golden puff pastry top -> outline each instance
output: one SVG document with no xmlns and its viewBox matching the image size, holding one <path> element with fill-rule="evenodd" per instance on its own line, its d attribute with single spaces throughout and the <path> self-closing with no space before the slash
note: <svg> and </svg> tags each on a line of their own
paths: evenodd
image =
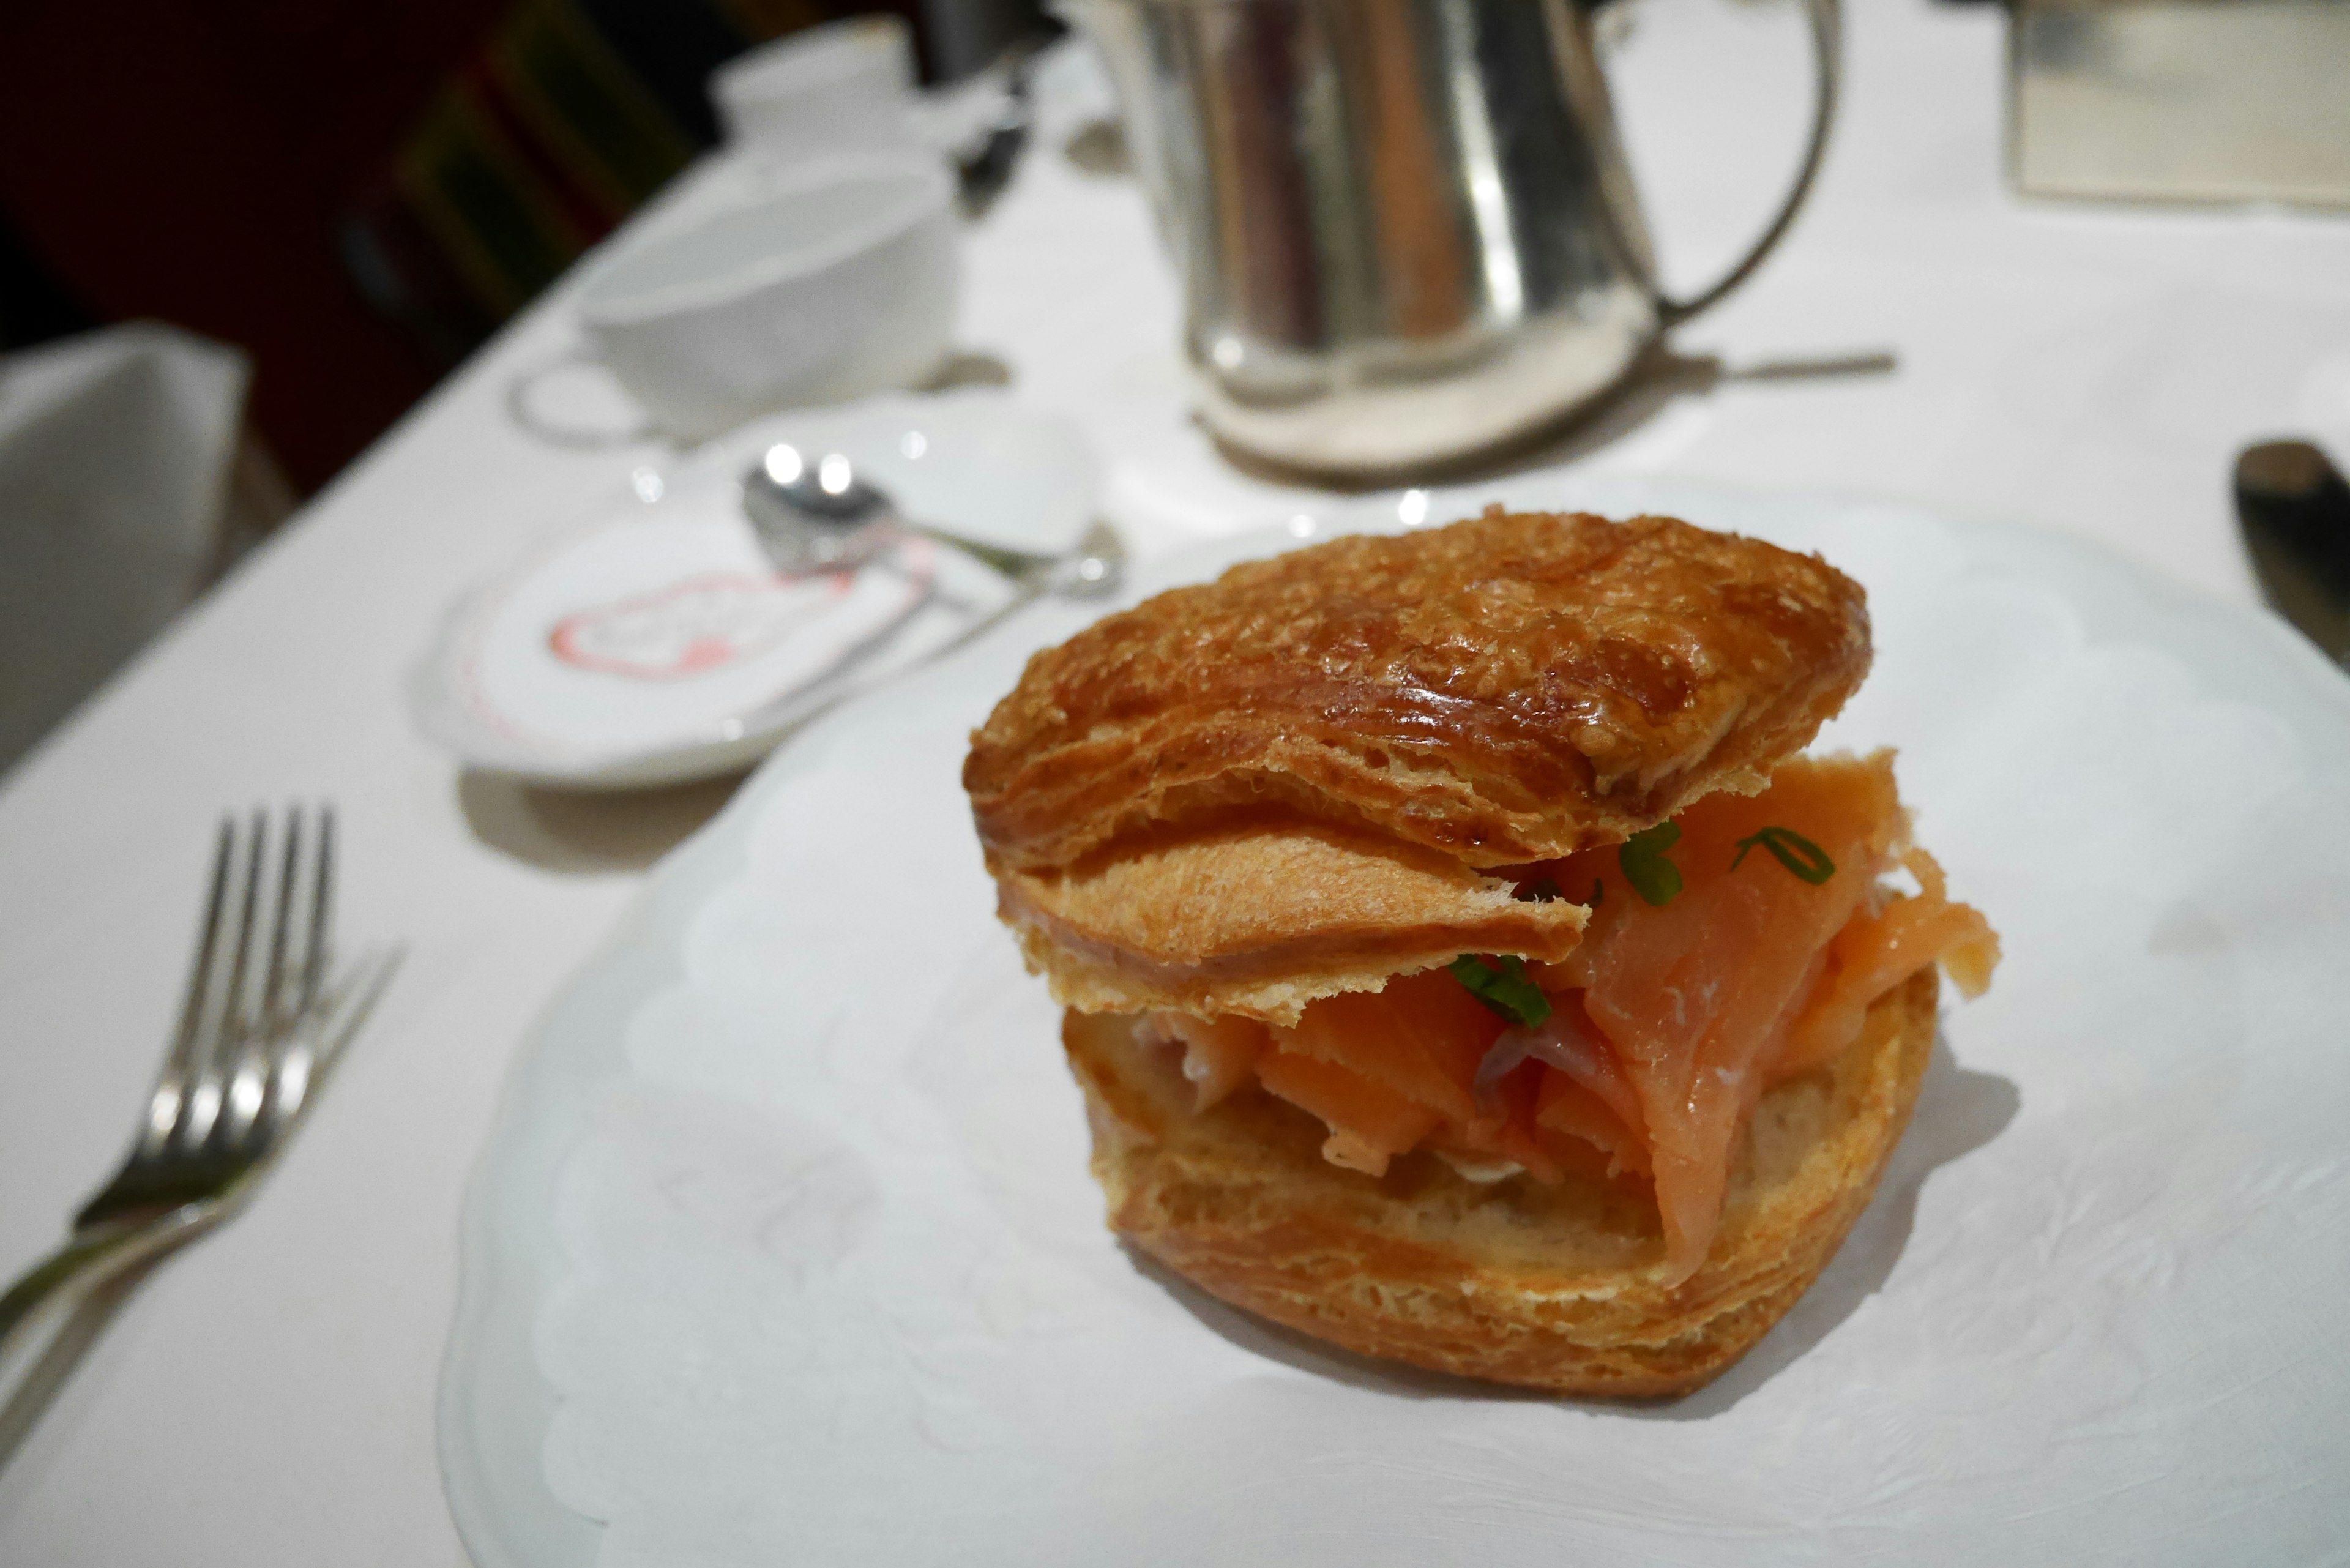
<svg viewBox="0 0 2350 1568">
<path fill-rule="evenodd" d="M 1769 763 L 1802 747 L 1857 687 L 1870 662 L 1869 624 L 1861 587 L 1817 558 L 1660 516 L 1616 523 L 1589 514 L 1505 514 L 1497 507 L 1472 520 L 1404 535 L 1348 537 L 1232 569 L 1211 583 L 1163 593 L 1032 658 L 1018 685 L 975 733 L 962 776 L 992 869 L 1063 867 L 1128 836 L 1265 807 L 1419 845 L 1479 867 L 1554 857 L 1630 836 L 1711 790 L 1760 788 Z"/>
</svg>

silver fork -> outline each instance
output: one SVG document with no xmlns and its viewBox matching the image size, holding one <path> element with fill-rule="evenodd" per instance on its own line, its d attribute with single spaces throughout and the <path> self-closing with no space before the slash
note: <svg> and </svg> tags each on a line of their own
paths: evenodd
<svg viewBox="0 0 2350 1568">
<path fill-rule="evenodd" d="M 331 806 L 319 807 L 313 826 L 299 805 L 286 812 L 273 862 L 268 818 L 257 810 L 244 826 L 223 819 L 196 954 L 176 1030 L 128 1156 L 110 1181 L 75 1215 L 68 1242 L 0 1296 L 0 1366 L 26 1368 L 0 1407 L 0 1463 L 5 1463 L 124 1293 L 159 1260 L 240 1211 L 314 1101 L 325 1076 L 380 998 L 400 958 L 397 950 L 377 953 L 330 977 L 335 838 Z M 39 1354 L 31 1354 L 44 1323 L 57 1325 Z"/>
</svg>

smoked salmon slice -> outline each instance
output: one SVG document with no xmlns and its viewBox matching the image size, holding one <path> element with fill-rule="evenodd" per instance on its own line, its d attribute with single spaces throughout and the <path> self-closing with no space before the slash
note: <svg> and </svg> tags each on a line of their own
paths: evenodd
<svg viewBox="0 0 2350 1568">
<path fill-rule="evenodd" d="M 1477 1117 L 1472 1090 L 1476 1073 L 1489 1047 L 1507 1025 L 1443 970 L 1391 979 L 1382 992 L 1346 993 L 1312 1002 L 1295 1028 L 1272 1031 L 1278 1049 L 1342 1064 L 1431 1109 L 1455 1125 L 1465 1125 Z"/>
<path fill-rule="evenodd" d="M 1920 895 L 1893 900 L 1879 914 L 1855 919 L 1836 936 L 1826 954 L 1825 972 L 1807 1010 L 1791 1027 L 1773 1065 L 1777 1075 L 1791 1075 L 1827 1063 L 1858 1038 L 1868 1006 L 1879 996 L 1930 962 L 1940 961 L 1965 995 L 1979 996 L 1986 990 L 1999 954 L 1998 938 L 1979 910 L 1949 901 L 1942 871 L 1924 851 L 1912 848 L 1902 860 L 1921 883 Z"/>
<path fill-rule="evenodd" d="M 1264 1026 L 1252 1020 L 1234 1016 L 1203 1018 L 1178 1012 L 1160 1012 L 1152 1017 L 1164 1036 L 1185 1046 L 1184 1075 L 1197 1091 L 1196 1109 L 1205 1110 L 1250 1081 L 1269 1043 Z"/>
<path fill-rule="evenodd" d="M 1264 1088 L 1320 1117 L 1330 1128 L 1323 1153 L 1331 1162 L 1377 1177 L 1384 1174 L 1390 1158 L 1418 1146 L 1439 1124 L 1437 1112 L 1349 1068 L 1295 1051 L 1275 1051 L 1262 1060 L 1258 1071 Z"/>
<path fill-rule="evenodd" d="M 1768 790 L 1755 796 L 1711 795 L 1677 819 L 1682 833 L 1670 853 L 1682 889 L 1665 906 L 1649 905 L 1627 880 L 1616 850 L 1585 851 L 1562 866 L 1561 887 L 1600 887 L 1600 907 L 1578 950 L 1555 970 L 1581 992 L 1585 1010 L 1616 1053 L 1638 1095 L 1665 1236 L 1669 1275 L 1684 1278 L 1700 1263 L 1716 1228 L 1740 1127 L 1765 1085 L 1758 1065 L 1782 1023 L 1803 1005 L 1802 987 L 1816 956 L 1862 906 L 1904 827 L 1887 753 L 1865 761 L 1795 759 L 1779 767 Z M 1755 837 L 1773 827 L 1817 847 L 1835 869 L 1818 883 L 1799 877 Z"/>
<path fill-rule="evenodd" d="M 1513 872 L 1529 890 L 1548 883 L 1593 909 L 1581 946 L 1564 961 L 1531 968 L 1553 1010 L 1539 1024 L 1513 1024 L 1443 969 L 1391 979 L 1381 992 L 1342 994 L 1312 1002 L 1294 1029 L 1272 1029 L 1245 1020 L 1155 1015 L 1161 1037 L 1181 1041 L 1202 1108 L 1250 1081 L 1319 1117 L 1329 1130 L 1325 1157 L 1373 1176 L 1417 1147 L 1478 1163 L 1479 1179 L 1519 1167 L 1534 1180 L 1558 1180 L 1564 1171 L 1651 1184 L 1661 1220 L 1669 1279 L 1692 1274 L 1711 1246 L 1748 1114 L 1771 1082 L 1827 1064 L 1857 1039 L 1869 1005 L 1919 970 L 1939 961 L 1970 996 L 1986 986 L 1998 957 L 1997 937 L 1981 912 L 1950 899 L 1940 867 L 1909 845 L 1888 753 L 1783 762 L 1760 794 L 1707 796 L 1674 820 L 1679 837 L 1668 847 L 1612 846 Z M 1899 866 L 1909 869 L 1920 890 L 1906 898 L 1887 892 L 1878 879 Z M 1639 854 L 1669 862 L 1667 875 L 1633 876 Z"/>
</svg>

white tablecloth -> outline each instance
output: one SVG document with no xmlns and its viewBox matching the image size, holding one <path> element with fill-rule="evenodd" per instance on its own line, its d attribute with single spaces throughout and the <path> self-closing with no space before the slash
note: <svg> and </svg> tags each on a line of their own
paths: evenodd
<svg viewBox="0 0 2350 1568">
<path fill-rule="evenodd" d="M 284 1168 L 245 1218 L 166 1267 L 133 1302 L 0 1482 L 0 1563 L 454 1564 L 464 1560 L 441 1497 L 432 1440 L 435 1375 L 454 1296 L 458 1199 L 512 1054 L 560 981 L 594 951 L 657 855 L 723 801 L 723 785 L 609 800 L 555 797 L 460 774 L 410 730 L 398 683 L 443 603 L 536 532 L 608 490 L 650 450 L 581 455 L 533 444 L 502 411 L 506 379 L 568 339 L 560 292 L 450 382 L 4 782 L 0 801 L 0 1274 L 35 1259 L 119 1153 L 172 1018 L 216 813 L 298 796 L 333 798 L 346 826 L 345 937 L 405 937 L 411 962 Z M 2002 19 L 1994 8 L 1859 0 L 1851 20 L 1846 110 L 1818 197 L 1782 254 L 1738 297 L 1683 332 L 1680 348 L 1731 362 L 1890 346 L 1901 358 L 1892 377 L 1723 386 L 1659 400 L 1556 455 L 1754 488 L 1903 498 L 1950 514 L 2027 520 L 2090 535 L 2222 597 L 2251 597 L 2228 509 L 2229 462 L 2246 439 L 2296 429 L 2350 450 L 2350 222 L 2302 215 L 2032 209 L 2004 195 L 1999 178 Z M 1222 468 L 1184 418 L 1173 352 L 1174 297 L 1134 186 L 1076 172 L 1059 154 L 1066 116 L 1034 148 L 1010 195 L 972 234 L 963 343 L 1004 360 L 1019 395 L 1081 421 L 1105 449 L 1113 514 L 1146 546 L 1314 504 Z M 1622 82 L 1636 154 L 1672 271 L 1694 277 L 1764 208 L 1802 104 L 1789 16 L 1700 0 L 1648 0 Z M 701 175 L 702 197 L 735 175 L 723 165 Z"/>
</svg>

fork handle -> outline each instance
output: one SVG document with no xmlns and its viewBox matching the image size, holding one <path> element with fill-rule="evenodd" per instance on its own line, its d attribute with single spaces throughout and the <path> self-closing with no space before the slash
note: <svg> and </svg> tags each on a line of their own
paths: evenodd
<svg viewBox="0 0 2350 1568">
<path fill-rule="evenodd" d="M 96 1325 L 81 1335 L 71 1332 L 78 1309 L 112 1283 L 153 1262 L 202 1232 L 220 1218 L 216 1205 L 192 1202 L 132 1225 L 107 1225 L 78 1231 L 63 1247 L 17 1281 L 0 1300 L 0 1465 L 4 1465 L 93 1338 Z M 54 1317 L 59 1326 L 39 1355 L 31 1354 L 37 1326 Z"/>
</svg>

